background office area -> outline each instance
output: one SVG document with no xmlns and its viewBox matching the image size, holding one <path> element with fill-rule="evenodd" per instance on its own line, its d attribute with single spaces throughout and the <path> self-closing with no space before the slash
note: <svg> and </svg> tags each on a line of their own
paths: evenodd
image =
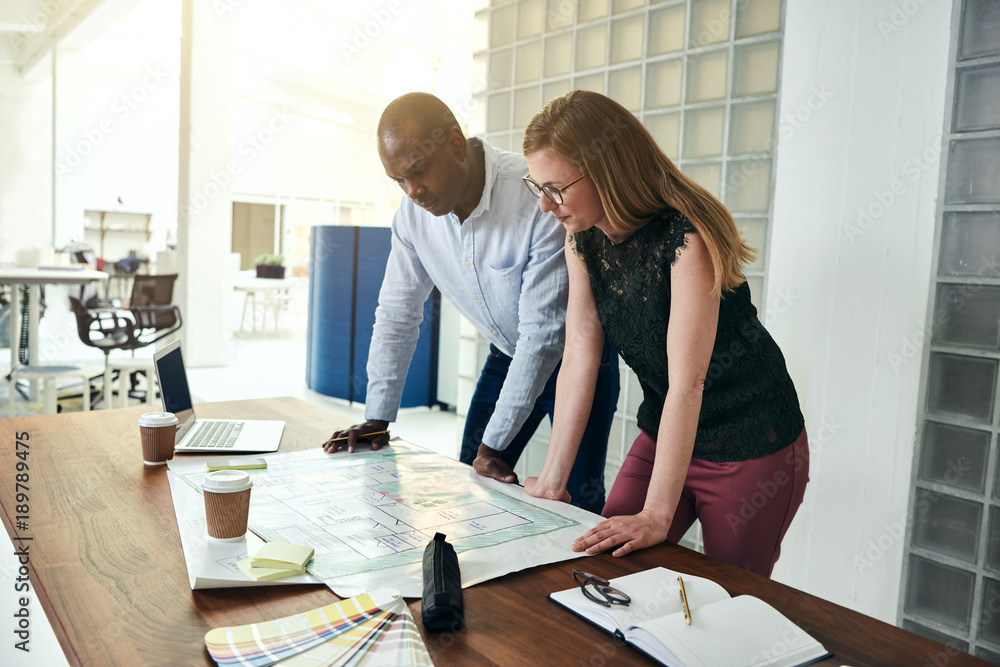
<svg viewBox="0 0 1000 667">
<path fill-rule="evenodd" d="M 289 274 L 308 282 L 310 235 L 314 226 L 388 227 L 402 192 L 383 175 L 373 130 L 384 104 L 405 91 L 424 90 L 440 95 L 472 133 L 504 149 L 519 150 L 524 125 L 546 101 L 577 87 L 605 92 L 636 113 L 671 158 L 727 205 L 761 254 L 747 272 L 761 318 L 784 352 L 806 417 L 812 451 L 811 482 L 772 576 L 783 583 L 1000 662 L 1000 526 L 997 386 L 1000 358 L 1000 1 L 626 0 L 544 0 L 328 3 L 317 0 L 122 0 L 50 2 L 11 0 L 0 5 L 0 262 L 12 266 L 21 252 L 86 241 L 116 261 L 133 250 L 150 259 L 150 270 L 179 273 L 174 299 L 184 314 L 183 341 L 195 394 L 204 401 L 295 394 L 349 415 L 356 408 L 306 389 L 306 289 L 288 292 L 275 315 L 258 306 L 257 332 L 240 320 L 244 296 L 234 288 L 238 271 L 262 252 L 283 253 Z M 457 408 L 457 415 L 414 409 L 401 418 L 396 433 L 419 444 L 457 452 L 461 420 L 487 347 L 445 307 L 441 315 L 437 399 Z M 53 287 L 42 326 L 48 361 L 92 356 L 78 341 Z M 626 372 L 608 456 L 609 483 L 636 433 L 637 382 Z M 545 432 L 540 432 L 518 472 L 536 472 L 544 457 Z"/>
</svg>

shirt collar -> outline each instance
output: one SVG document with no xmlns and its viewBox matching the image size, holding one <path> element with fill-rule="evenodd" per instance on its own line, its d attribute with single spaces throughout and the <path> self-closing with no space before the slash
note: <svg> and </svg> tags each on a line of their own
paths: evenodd
<svg viewBox="0 0 1000 667">
<path fill-rule="evenodd" d="M 484 156 L 484 170 L 485 174 L 483 192 L 477 205 L 467 218 L 465 222 L 485 213 L 489 210 L 492 191 L 499 173 L 499 163 L 496 152 L 496 149 L 486 142 L 476 137 L 472 137 L 467 141 L 474 146 L 482 149 Z"/>
</svg>

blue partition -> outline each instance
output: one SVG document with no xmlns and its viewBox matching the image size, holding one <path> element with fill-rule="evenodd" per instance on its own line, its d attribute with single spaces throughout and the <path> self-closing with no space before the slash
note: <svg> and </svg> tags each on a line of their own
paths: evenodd
<svg viewBox="0 0 1000 667">
<path fill-rule="evenodd" d="M 312 228 L 307 346 L 306 381 L 309 387 L 322 394 L 359 402 L 365 402 L 367 386 L 366 366 L 379 293 L 391 244 L 391 230 L 386 228 L 332 226 L 317 226 Z M 437 336 L 439 296 L 436 290 L 424 305 L 424 315 L 416 348 L 403 389 L 402 407 L 429 406 L 436 403 L 437 370 Z"/>
</svg>

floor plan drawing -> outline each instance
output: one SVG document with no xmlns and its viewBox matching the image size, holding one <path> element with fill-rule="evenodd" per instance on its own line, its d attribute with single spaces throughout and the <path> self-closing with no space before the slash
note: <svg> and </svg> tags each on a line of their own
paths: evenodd
<svg viewBox="0 0 1000 667">
<path fill-rule="evenodd" d="M 253 480 L 249 528 L 266 541 L 284 541 L 312 546 L 316 552 L 308 570 L 323 581 L 421 563 L 425 546 L 437 532 L 444 533 L 459 554 L 582 526 L 580 521 L 480 484 L 470 467 L 398 439 L 388 448 L 330 455 L 316 449 L 268 455 L 268 468 L 248 471 Z M 188 470 L 180 474 L 189 484 L 199 489 L 204 470 Z"/>
</svg>

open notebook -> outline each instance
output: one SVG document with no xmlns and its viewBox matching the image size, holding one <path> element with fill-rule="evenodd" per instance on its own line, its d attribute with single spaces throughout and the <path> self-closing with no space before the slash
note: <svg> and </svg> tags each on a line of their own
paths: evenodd
<svg viewBox="0 0 1000 667">
<path fill-rule="evenodd" d="M 611 586 L 629 595 L 633 602 L 628 606 L 604 607 L 588 599 L 578 587 L 550 594 L 550 599 L 639 649 L 662 664 L 693 667 L 792 666 L 808 664 L 830 655 L 822 645 L 765 602 L 751 596 L 732 597 L 719 585 L 708 579 L 680 573 L 664 568 L 652 569 L 610 580 Z M 677 580 L 678 574 L 682 575 L 691 615 L 691 625 L 686 624 Z"/>
</svg>

